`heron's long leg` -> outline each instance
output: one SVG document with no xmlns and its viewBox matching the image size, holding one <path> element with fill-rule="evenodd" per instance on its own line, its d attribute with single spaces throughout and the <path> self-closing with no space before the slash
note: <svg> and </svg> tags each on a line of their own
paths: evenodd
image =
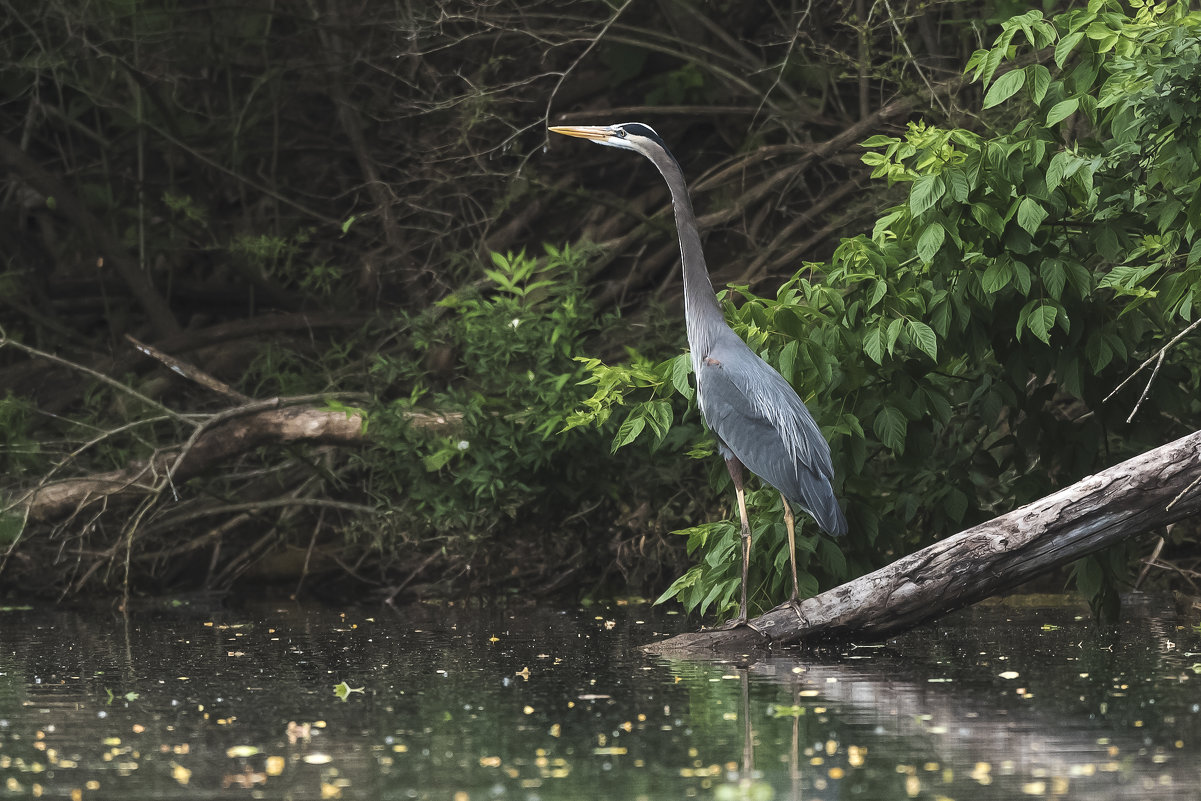
<svg viewBox="0 0 1201 801">
<path fill-rule="evenodd" d="M 788 602 L 803 626 L 807 626 L 808 622 L 802 613 L 799 595 L 799 589 L 797 572 L 795 542 L 795 519 L 787 498 L 781 492 L 781 499 L 784 509 L 784 516 L 787 532 L 790 563 L 792 575 L 792 594 Z"/>
<path fill-rule="evenodd" d="M 792 594 L 789 602 L 795 602 L 799 600 L 799 589 L 797 573 L 795 541 L 795 519 L 786 497 L 781 492 L 781 499 L 784 510 L 784 520 L 786 524 L 788 543 L 788 548 L 792 577 Z"/>
<path fill-rule="evenodd" d="M 736 622 L 745 622 L 748 618 L 747 583 L 748 585 L 749 558 L 751 546 L 751 534 L 742 479 L 743 466 L 737 458 L 731 458 L 726 460 L 727 467 L 735 487 L 741 525 L 742 551 L 742 572 L 740 612 Z"/>
</svg>

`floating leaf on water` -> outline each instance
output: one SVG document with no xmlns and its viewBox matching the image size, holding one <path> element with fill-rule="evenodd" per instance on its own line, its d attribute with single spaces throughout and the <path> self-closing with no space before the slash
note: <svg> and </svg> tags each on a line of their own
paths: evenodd
<svg viewBox="0 0 1201 801">
<path fill-rule="evenodd" d="M 345 702 L 351 693 L 363 693 L 365 689 L 364 687 L 352 688 L 344 681 L 334 686 L 334 693 L 339 699 Z"/>
<path fill-rule="evenodd" d="M 227 749 L 226 753 L 229 758 L 246 758 L 259 754 L 260 750 L 257 746 L 249 745 L 236 745 Z"/>
<path fill-rule="evenodd" d="M 171 763 L 172 771 L 172 778 L 180 784 L 185 786 L 189 783 L 192 771 L 183 766 L 173 762 Z"/>
</svg>

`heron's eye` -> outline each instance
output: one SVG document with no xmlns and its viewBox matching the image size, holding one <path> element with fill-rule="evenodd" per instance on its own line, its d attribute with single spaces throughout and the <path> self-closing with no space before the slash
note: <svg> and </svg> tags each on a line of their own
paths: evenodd
<svg viewBox="0 0 1201 801">
<path fill-rule="evenodd" d="M 618 128 L 616 131 L 616 135 L 621 138 L 626 138 L 627 132 L 622 128 Z"/>
</svg>

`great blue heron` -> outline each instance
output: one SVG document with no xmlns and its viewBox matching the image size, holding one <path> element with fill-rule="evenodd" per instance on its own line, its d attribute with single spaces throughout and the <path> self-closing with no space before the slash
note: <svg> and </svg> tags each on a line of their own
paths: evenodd
<svg viewBox="0 0 1201 801">
<path fill-rule="evenodd" d="M 640 153 L 655 165 L 668 184 L 672 199 L 682 259 L 686 328 L 701 415 L 715 435 L 735 488 L 741 526 L 743 552 L 740 615 L 726 625 L 731 626 L 747 623 L 747 579 L 751 539 L 742 478 L 744 466 L 781 492 L 792 573 L 792 606 L 799 606 L 794 522 L 790 501 L 809 513 L 825 531 L 837 536 L 845 533 L 848 525 L 832 489 L 833 470 L 829 446 L 808 410 L 791 385 L 747 345 L 726 323 L 709 277 L 693 209 L 680 165 L 654 130 L 643 123 L 624 123 L 608 126 L 556 126 L 550 131 Z"/>
</svg>

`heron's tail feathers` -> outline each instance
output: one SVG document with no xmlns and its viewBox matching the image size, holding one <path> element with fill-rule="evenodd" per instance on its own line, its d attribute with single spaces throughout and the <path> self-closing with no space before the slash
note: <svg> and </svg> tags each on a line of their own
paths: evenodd
<svg viewBox="0 0 1201 801">
<path fill-rule="evenodd" d="M 846 518 L 838 502 L 830 482 L 826 475 L 800 469 L 797 476 L 798 480 L 790 490 L 783 493 L 791 501 L 810 515 L 824 531 L 833 536 L 842 536 L 847 533 L 848 527 Z"/>
<path fill-rule="evenodd" d="M 842 536 L 846 534 L 848 529 L 847 520 L 832 491 L 828 491 L 821 500 L 816 509 L 805 508 L 815 520 L 822 529 L 832 536 Z"/>
</svg>

